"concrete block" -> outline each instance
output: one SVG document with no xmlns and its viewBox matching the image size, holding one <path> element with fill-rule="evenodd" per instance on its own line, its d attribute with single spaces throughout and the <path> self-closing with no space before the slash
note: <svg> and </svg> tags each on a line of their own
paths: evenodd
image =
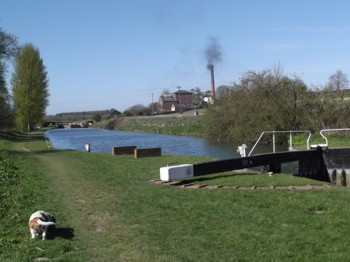
<svg viewBox="0 0 350 262">
<path fill-rule="evenodd" d="M 194 176 L 193 168 L 193 164 L 185 164 L 181 165 L 173 166 L 161 167 L 160 170 L 160 179 L 163 181 L 167 181 L 181 179 L 190 178 Z"/>
</svg>

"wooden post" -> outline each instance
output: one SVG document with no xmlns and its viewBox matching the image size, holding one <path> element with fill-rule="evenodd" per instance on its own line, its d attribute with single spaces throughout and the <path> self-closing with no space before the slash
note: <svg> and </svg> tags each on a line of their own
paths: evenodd
<svg viewBox="0 0 350 262">
<path fill-rule="evenodd" d="M 136 146 L 125 146 L 121 147 L 112 147 L 112 155 L 130 155 L 134 154 L 134 150 L 136 149 Z"/>
<path fill-rule="evenodd" d="M 150 157 L 161 156 L 161 148 L 147 148 L 143 149 L 134 149 L 134 156 L 135 158 L 146 157 Z"/>
</svg>

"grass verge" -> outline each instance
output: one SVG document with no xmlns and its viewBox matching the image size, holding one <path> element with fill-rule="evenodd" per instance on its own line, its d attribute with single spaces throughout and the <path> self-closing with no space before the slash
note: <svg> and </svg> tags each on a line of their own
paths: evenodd
<svg viewBox="0 0 350 262">
<path fill-rule="evenodd" d="M 349 257 L 348 244 L 350 240 L 350 227 L 347 219 L 350 215 L 349 198 L 349 188 L 335 187 L 325 190 L 276 190 L 188 189 L 155 184 L 149 181 L 159 178 L 159 168 L 170 163 L 189 163 L 208 160 L 200 157 L 171 156 L 137 159 L 127 156 L 118 157 L 106 154 L 51 150 L 47 149 L 44 141 L 21 135 L 21 139 L 2 139 L 1 156 L 11 162 L 9 171 L 13 173 L 14 181 L 1 188 L 2 207 L 6 201 L 6 208 L 1 208 L 0 235 L 1 261 L 32 261 L 47 260 L 70 261 L 269 261 L 324 261 L 344 261 Z M 30 239 L 27 221 L 31 213 L 41 208 L 54 214 L 58 221 L 58 229 L 52 239 L 45 241 Z M 296 183 L 308 184 L 313 182 L 296 180 L 286 182 L 287 175 L 272 177 L 226 173 L 200 178 L 202 183 L 224 183 L 256 185 L 256 178 L 271 186 L 271 178 L 280 180 L 286 184 Z"/>
<path fill-rule="evenodd" d="M 201 121 L 201 117 L 185 114 L 180 116 L 175 117 L 170 115 L 167 117 L 133 117 L 123 118 L 123 121 L 115 121 L 119 123 L 114 127 L 115 130 L 128 131 L 134 131 L 150 133 L 167 134 L 181 135 L 204 136 L 205 132 L 204 127 Z"/>
</svg>

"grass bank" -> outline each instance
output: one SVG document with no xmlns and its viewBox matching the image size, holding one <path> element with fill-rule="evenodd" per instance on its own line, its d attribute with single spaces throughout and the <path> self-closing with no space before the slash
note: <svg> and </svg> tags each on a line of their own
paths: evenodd
<svg viewBox="0 0 350 262">
<path fill-rule="evenodd" d="M 117 157 L 107 154 L 52 150 L 47 149 L 44 141 L 36 136 L 15 135 L 2 136 L 0 167 L 9 167 L 0 173 L 7 185 L 1 187 L 0 261 L 35 261 L 46 260 L 69 261 L 238 261 L 286 261 L 343 261 L 349 258 L 350 227 L 348 222 L 350 193 L 348 188 L 331 186 L 328 190 L 280 190 L 194 189 L 155 184 L 151 180 L 159 178 L 159 168 L 170 163 L 189 163 L 208 160 L 204 158 L 165 155 L 161 157 L 138 159 L 127 156 Z M 285 185 L 319 183 L 309 180 L 290 180 L 287 175 L 269 177 L 264 174 L 248 174 L 226 173 L 199 178 L 194 183 L 230 184 L 250 186 L 259 185 L 269 187 L 274 184 Z M 45 241 L 30 239 L 27 221 L 32 211 L 43 209 L 54 214 L 58 221 L 58 228 L 53 239 Z"/>
<path fill-rule="evenodd" d="M 345 147 L 349 148 L 350 146 L 350 132 L 325 132 L 324 136 L 325 135 L 328 141 L 328 144 L 329 148 L 345 148 Z M 306 144 L 307 138 L 309 136 L 298 134 L 300 135 L 295 135 L 293 138 L 293 145 L 299 150 L 306 150 L 307 148 Z M 310 142 L 309 140 L 310 145 L 319 144 L 326 144 L 326 140 L 318 133 L 316 133 L 311 136 Z M 287 139 L 284 140 L 288 140 L 288 137 Z"/>
<path fill-rule="evenodd" d="M 190 113 L 188 112 L 182 114 L 153 116 L 137 117 L 120 117 L 102 125 L 108 129 L 111 129 L 123 131 L 140 132 L 166 134 L 182 135 L 203 136 L 205 135 L 204 127 L 202 123 L 201 116 L 194 116 L 192 110 Z M 101 124 L 95 124 L 96 127 L 101 126 Z"/>
</svg>

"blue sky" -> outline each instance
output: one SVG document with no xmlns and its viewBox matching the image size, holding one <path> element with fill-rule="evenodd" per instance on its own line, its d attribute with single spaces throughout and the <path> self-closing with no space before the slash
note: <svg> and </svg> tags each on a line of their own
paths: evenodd
<svg viewBox="0 0 350 262">
<path fill-rule="evenodd" d="M 347 76 L 350 72 L 349 50 L 350 46 L 350 1 L 298 0 L 126 0 L 62 0 L 58 1 L 36 0 L 0 0 L 0 25 L 5 31 L 18 37 L 20 44 L 31 43 L 38 47 L 49 75 L 50 104 L 47 109 L 48 115 L 63 112 L 97 110 L 114 108 L 122 111 L 136 104 L 149 105 L 153 100 L 157 101 L 163 90 L 176 91 L 177 86 L 186 91 L 198 86 L 203 91 L 210 90 L 210 75 L 206 67 L 207 63 L 205 52 L 212 38 L 216 39 L 221 51 L 221 61 L 215 62 L 215 78 L 216 86 L 230 84 L 238 81 L 242 74 L 248 70 L 260 71 L 281 64 L 286 75 L 298 75 L 307 85 L 324 85 L 328 80 L 329 76 L 341 69 Z M 9 79 L 12 70 L 10 66 Z"/>
</svg>

